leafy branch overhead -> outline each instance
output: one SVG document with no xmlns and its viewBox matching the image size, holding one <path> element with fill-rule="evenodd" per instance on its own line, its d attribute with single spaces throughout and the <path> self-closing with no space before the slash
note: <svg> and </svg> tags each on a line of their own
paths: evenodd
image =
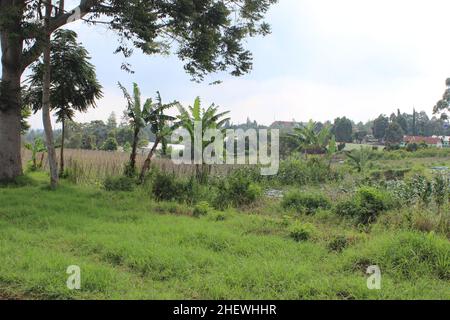
<svg viewBox="0 0 450 320">
<path fill-rule="evenodd" d="M 172 52 L 185 62 L 185 70 L 196 80 L 202 80 L 206 74 L 229 70 L 232 75 L 239 76 L 250 71 L 252 66 L 252 54 L 245 48 L 243 43 L 246 38 L 270 33 L 270 26 L 262 20 L 268 9 L 278 0 L 237 0 L 233 1 L 217 0 L 155 0 L 151 1 L 141 0 L 81 0 L 76 8 L 64 9 L 64 1 L 59 1 L 59 5 L 55 5 L 50 22 L 50 30 L 53 31 L 73 20 L 79 18 L 91 24 L 104 24 L 118 35 L 120 40 L 116 52 L 128 57 L 133 53 L 134 47 L 146 54 L 166 54 Z M 0 30 L 15 30 L 16 36 L 24 40 L 27 45 L 23 53 L 23 69 L 37 59 L 42 51 L 44 30 L 42 21 L 41 8 L 46 2 L 41 0 L 22 1 L 0 1 Z M 20 17 L 20 28 L 13 28 L 12 24 Z"/>
</svg>

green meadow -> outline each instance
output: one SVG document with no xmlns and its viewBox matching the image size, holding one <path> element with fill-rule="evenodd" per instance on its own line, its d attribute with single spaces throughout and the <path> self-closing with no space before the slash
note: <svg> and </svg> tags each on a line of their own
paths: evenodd
<svg viewBox="0 0 450 320">
<path fill-rule="evenodd" d="M 108 192 L 99 187 L 74 185 L 64 182 L 55 192 L 48 189 L 47 174 L 33 172 L 16 184 L 0 188 L 0 297 L 30 299 L 450 299 L 449 275 L 450 243 L 443 235 L 387 226 L 381 221 L 376 223 L 369 232 L 360 230 L 351 223 L 325 211 L 297 218 L 315 226 L 315 234 L 307 241 L 295 241 L 290 235 L 289 226 L 293 218 L 282 211 L 277 200 L 263 200 L 255 207 L 239 211 L 232 209 L 221 211 L 212 210 L 206 216 L 194 217 L 192 207 L 174 202 L 155 202 L 143 186 L 131 192 Z M 382 274 L 382 290 L 368 290 L 366 267 L 375 264 L 380 267 Z M 81 290 L 69 290 L 66 285 L 68 275 L 65 270 L 73 264 L 81 268 Z M 340 248 L 334 236 L 340 234 L 351 240 L 344 248 Z"/>
</svg>

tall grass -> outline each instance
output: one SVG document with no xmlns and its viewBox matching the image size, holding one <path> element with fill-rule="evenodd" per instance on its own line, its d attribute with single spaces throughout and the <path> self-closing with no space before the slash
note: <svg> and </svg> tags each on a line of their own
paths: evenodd
<svg viewBox="0 0 450 320">
<path fill-rule="evenodd" d="M 116 176 L 123 174 L 125 165 L 129 160 L 129 154 L 124 152 L 113 152 L 94 150 L 65 149 L 65 165 L 67 178 L 73 182 L 79 184 L 95 184 L 103 182 L 107 177 Z M 174 164 L 170 159 L 156 158 L 152 160 L 152 165 L 161 171 L 172 173 L 180 177 L 187 177 L 195 174 L 195 165 L 190 165 L 186 164 L 178 165 Z M 226 175 L 243 166 L 237 165 L 213 165 L 211 168 L 211 175 L 216 176 L 221 176 Z M 22 155 L 23 166 L 26 167 L 31 158 L 31 152 L 23 148 Z M 137 168 L 141 168 L 147 154 L 139 153 L 136 159 Z M 43 170 L 48 171 L 48 165 L 46 156 L 44 156 L 43 166 Z M 40 159 L 40 153 L 37 158 Z M 57 161 L 60 161 L 58 156 Z"/>
</svg>

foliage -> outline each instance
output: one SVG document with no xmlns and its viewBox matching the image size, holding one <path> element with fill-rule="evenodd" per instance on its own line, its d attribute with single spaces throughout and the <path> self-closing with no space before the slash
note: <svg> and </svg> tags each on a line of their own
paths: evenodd
<svg viewBox="0 0 450 320">
<path fill-rule="evenodd" d="M 37 154 L 40 153 L 45 153 L 46 151 L 47 150 L 43 140 L 40 138 L 36 138 L 32 144 L 31 143 L 27 143 L 25 144 L 25 148 L 31 151 L 32 155 L 31 156 L 31 168 L 30 166 L 31 171 L 35 171 L 42 167 L 42 160 L 39 164 L 37 161 Z"/>
<path fill-rule="evenodd" d="M 370 149 L 362 147 L 358 150 L 354 150 L 349 152 L 345 152 L 345 154 L 351 166 L 357 170 L 357 172 L 364 172 L 368 162 L 370 153 Z"/>
<path fill-rule="evenodd" d="M 134 179 L 124 176 L 121 176 L 117 177 L 108 177 L 104 182 L 104 187 L 106 191 L 123 191 L 130 192 L 134 190 L 136 184 L 134 180 Z"/>
<path fill-rule="evenodd" d="M 90 62 L 90 58 L 86 49 L 77 42 L 77 34 L 73 31 L 60 29 L 55 32 L 51 43 L 52 47 L 51 56 L 51 89 L 50 93 L 51 105 L 56 112 L 57 119 L 60 123 L 66 120 L 73 120 L 75 111 L 86 112 L 89 107 L 96 107 L 96 100 L 102 98 L 102 87 L 97 79 L 95 68 Z M 24 100 L 25 104 L 31 106 L 35 113 L 42 108 L 42 97 L 43 61 L 38 61 L 32 67 L 32 73 L 28 79 L 29 87 L 25 94 Z"/>
<path fill-rule="evenodd" d="M 374 137 L 377 139 L 381 140 L 385 138 L 387 127 L 388 129 L 389 124 L 389 120 L 386 116 L 382 115 L 381 115 L 376 119 L 374 120 L 373 125 L 373 129 L 372 127 Z"/>
<path fill-rule="evenodd" d="M 289 229 L 289 234 L 291 238 L 292 238 L 297 242 L 306 241 L 312 238 L 317 232 L 316 228 L 312 224 L 308 223 L 303 223 L 296 221 Z"/>
<path fill-rule="evenodd" d="M 381 213 L 393 207 L 393 203 L 391 198 L 387 193 L 372 187 L 361 187 L 351 199 L 344 200 L 338 203 L 334 209 L 335 213 L 341 216 L 346 216 L 354 218 L 358 223 L 367 224 L 374 222 Z"/>
<path fill-rule="evenodd" d="M 252 203 L 262 196 L 262 192 L 261 187 L 253 182 L 244 171 L 238 170 L 227 176 L 216 181 L 216 196 L 213 202 L 214 207 L 218 209 L 225 209 L 230 206 L 239 207 L 251 204 Z"/>
<path fill-rule="evenodd" d="M 277 176 L 272 178 L 283 185 L 296 185 L 300 186 L 310 184 L 322 183 L 330 181 L 335 181 L 340 179 L 339 173 L 334 169 L 330 167 L 328 162 L 319 157 L 310 157 L 306 160 L 293 157 L 280 162 L 280 167 Z"/>
<path fill-rule="evenodd" d="M 219 130 L 224 134 L 224 125 L 229 122 L 230 118 L 225 116 L 229 115 L 229 111 L 218 113 L 219 107 L 213 104 L 206 109 L 202 109 L 200 97 L 197 97 L 194 102 L 193 106 L 189 106 L 187 109 L 180 105 L 178 105 L 179 113 L 178 119 L 179 121 L 179 125 L 189 133 L 191 140 L 192 151 L 191 156 L 191 160 L 195 159 L 195 139 L 198 138 L 202 139 L 201 146 L 201 150 L 196 151 L 202 153 L 198 156 L 203 160 L 203 155 L 206 148 L 215 142 L 209 141 L 203 141 L 203 138 L 207 130 L 214 129 Z M 201 182 L 206 182 L 209 169 L 209 167 L 207 166 L 202 165 L 197 167 L 196 177 Z M 196 138 L 195 128 L 196 124 L 201 124 L 201 136 Z"/>
<path fill-rule="evenodd" d="M 310 154 L 318 155 L 319 154 L 326 154 L 330 151 L 335 152 L 335 150 L 330 150 L 330 144 L 334 144 L 335 149 L 335 141 L 331 132 L 331 127 L 322 127 L 321 129 L 317 123 L 310 120 L 307 125 L 302 126 L 294 128 L 294 133 L 290 135 L 296 140 L 298 145 L 298 149 L 307 155 Z"/>
<path fill-rule="evenodd" d="M 385 137 L 386 143 L 394 145 L 396 145 L 400 144 L 403 140 L 404 133 L 402 127 L 396 121 L 392 122 L 391 122 L 386 130 Z"/>
<path fill-rule="evenodd" d="M 193 216 L 197 217 L 204 216 L 208 215 L 208 214 L 210 211 L 211 210 L 208 202 L 202 201 L 195 205 L 193 212 Z"/>
<path fill-rule="evenodd" d="M 348 247 L 349 243 L 349 239 L 344 235 L 336 235 L 338 236 L 333 237 L 327 246 L 330 251 L 338 252 L 342 252 L 344 249 Z"/>
<path fill-rule="evenodd" d="M 449 112 L 450 110 L 450 78 L 446 80 L 446 89 L 441 100 L 438 101 L 433 110 L 434 114 L 438 114 L 441 113 L 442 120 L 443 119 L 444 119 L 448 120 L 448 116 L 447 112 Z"/>
<path fill-rule="evenodd" d="M 353 128 L 351 120 L 350 120 L 345 117 L 341 117 L 343 118 L 336 118 L 332 130 L 338 142 L 344 142 L 351 143 L 353 140 L 352 132 L 353 134 Z"/>
<path fill-rule="evenodd" d="M 115 137 L 110 136 L 103 144 L 101 147 L 101 150 L 108 151 L 117 151 L 118 147 L 118 145 L 117 141 Z"/>
<path fill-rule="evenodd" d="M 319 209 L 328 209 L 331 207 L 331 203 L 328 198 L 323 195 L 319 193 L 311 193 L 303 192 L 299 190 L 290 190 L 283 198 L 281 204 L 284 209 L 294 209 L 298 212 L 304 212 L 308 214 L 313 214 Z"/>
<path fill-rule="evenodd" d="M 133 83 L 133 95 L 131 96 L 125 87 L 119 82 L 118 85 L 127 101 L 127 105 L 126 116 L 132 128 L 133 136 L 129 166 L 129 170 L 126 171 L 131 175 L 135 175 L 137 149 L 139 146 L 140 137 L 139 135 L 144 128 L 149 127 L 151 131 L 156 137 L 155 147 L 157 147 L 158 142 L 157 141 L 165 136 L 170 134 L 171 130 L 167 125 L 168 120 L 173 122 L 174 118 L 165 114 L 165 111 L 178 104 L 175 102 L 168 104 L 163 104 L 159 91 L 157 94 L 156 104 L 152 99 L 147 99 L 142 105 L 141 98 L 141 92 L 137 83 Z"/>
<path fill-rule="evenodd" d="M 445 203 L 449 201 L 450 190 L 449 185 L 449 177 L 442 174 L 437 174 L 434 179 L 433 186 L 434 194 L 434 198 L 435 202 L 439 209 L 440 210 Z"/>
<path fill-rule="evenodd" d="M 154 197 L 157 201 L 169 201 L 174 200 L 180 202 L 188 203 L 192 204 L 197 202 L 200 195 L 199 187 L 195 180 L 191 178 L 184 179 L 182 178 L 177 178 L 175 174 L 166 173 L 158 171 L 151 176 L 151 190 Z"/>
</svg>

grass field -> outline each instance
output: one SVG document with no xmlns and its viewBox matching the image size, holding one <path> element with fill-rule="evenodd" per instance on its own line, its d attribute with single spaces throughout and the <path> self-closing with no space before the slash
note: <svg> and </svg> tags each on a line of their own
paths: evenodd
<svg viewBox="0 0 450 320">
<path fill-rule="evenodd" d="M 276 203 L 264 203 L 264 213 L 226 211 L 213 213 L 201 218 L 194 218 L 190 207 L 173 203 L 155 203 L 145 191 L 109 193 L 96 187 L 77 186 L 65 183 L 56 191 L 49 191 L 46 186 L 47 178 L 44 173 L 33 173 L 23 186 L 0 188 L 0 298 L 43 298 L 66 299 L 79 298 L 122 299 L 323 299 L 450 299 L 449 273 L 450 245 L 445 237 L 413 231 L 374 227 L 368 234 L 325 213 L 303 218 L 317 226 L 318 234 L 309 241 L 297 243 L 288 236 L 289 219 L 280 212 Z M 380 265 L 382 273 L 382 290 L 367 289 L 365 269 L 372 264 Z M 72 264 L 81 267 L 81 290 L 70 291 L 66 286 L 66 268 Z M 333 234 L 348 234 L 353 240 L 351 245 L 340 252 L 330 250 L 329 242 Z"/>
</svg>

